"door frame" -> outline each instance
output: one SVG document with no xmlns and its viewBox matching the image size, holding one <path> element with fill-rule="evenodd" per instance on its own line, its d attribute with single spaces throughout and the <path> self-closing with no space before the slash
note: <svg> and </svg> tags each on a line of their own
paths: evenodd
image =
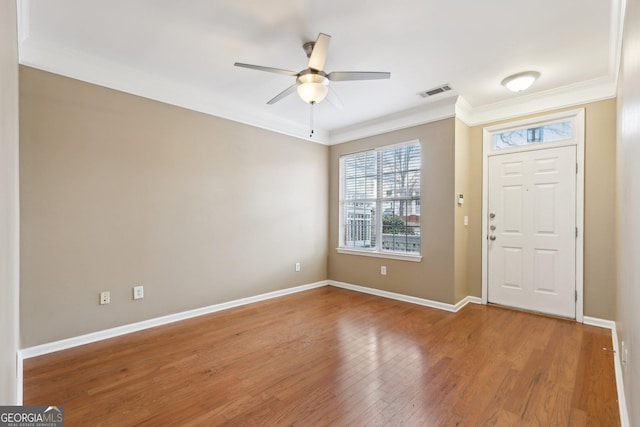
<svg viewBox="0 0 640 427">
<path fill-rule="evenodd" d="M 482 223 L 482 304 L 488 303 L 488 183 L 488 161 L 490 156 L 518 152 L 575 145 L 576 149 L 577 172 L 576 179 L 576 226 L 577 230 L 576 245 L 575 285 L 576 289 L 576 321 L 582 323 L 584 319 L 584 232 L 584 168 L 585 152 L 584 148 L 585 138 L 585 110 L 581 108 L 527 119 L 508 122 L 483 128 Z M 501 153 L 493 151 L 491 141 L 492 134 L 518 129 L 539 126 L 552 122 L 571 121 L 573 132 L 570 140 L 537 144 L 504 149 Z"/>
</svg>

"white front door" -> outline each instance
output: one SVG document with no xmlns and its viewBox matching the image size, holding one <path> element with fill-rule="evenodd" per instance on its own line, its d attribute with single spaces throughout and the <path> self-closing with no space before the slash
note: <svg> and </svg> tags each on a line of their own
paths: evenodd
<svg viewBox="0 0 640 427">
<path fill-rule="evenodd" d="M 576 316 L 576 146 L 565 146 L 490 156 L 488 166 L 488 236 L 487 240 L 488 268 L 488 302 L 571 318 Z"/>
</svg>

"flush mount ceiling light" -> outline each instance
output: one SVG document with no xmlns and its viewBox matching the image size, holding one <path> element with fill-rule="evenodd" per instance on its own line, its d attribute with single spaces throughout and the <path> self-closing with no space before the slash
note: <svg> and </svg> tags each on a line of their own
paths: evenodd
<svg viewBox="0 0 640 427">
<path fill-rule="evenodd" d="M 508 76 L 500 83 L 508 89 L 514 92 L 518 92 L 523 91 L 529 88 L 534 82 L 534 81 L 540 77 L 540 73 L 535 71 L 527 71 Z"/>
</svg>

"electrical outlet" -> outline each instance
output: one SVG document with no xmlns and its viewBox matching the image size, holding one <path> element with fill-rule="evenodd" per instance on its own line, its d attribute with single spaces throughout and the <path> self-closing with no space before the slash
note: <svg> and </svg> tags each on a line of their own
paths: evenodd
<svg viewBox="0 0 640 427">
<path fill-rule="evenodd" d="M 99 298 L 100 305 L 110 304 L 110 292 L 108 291 L 102 291 L 104 292 L 100 292 L 100 300 Z"/>
<path fill-rule="evenodd" d="M 144 287 L 142 286 L 136 286 L 134 287 L 133 288 L 133 299 L 135 300 L 144 298 Z"/>
<path fill-rule="evenodd" d="M 300 262 L 296 262 L 295 265 L 295 270 L 296 272 L 300 272 L 301 270 L 301 264 Z"/>
<path fill-rule="evenodd" d="M 387 275 L 387 270 L 386 266 L 381 266 L 380 274 L 383 275 Z"/>
</svg>

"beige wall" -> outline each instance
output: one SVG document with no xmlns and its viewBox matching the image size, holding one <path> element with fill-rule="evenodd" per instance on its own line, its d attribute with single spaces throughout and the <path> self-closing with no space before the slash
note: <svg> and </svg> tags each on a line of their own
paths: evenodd
<svg viewBox="0 0 640 427">
<path fill-rule="evenodd" d="M 327 216 L 328 151 L 327 147 L 21 66 L 20 75 L 21 258 L 21 332 L 23 348 L 174 313 L 327 279 Z M 111 290 L 111 305 L 98 306 L 98 293 L 104 290 Z M 132 286 L 145 286 L 145 299 L 132 301 Z M 302 272 L 294 272 L 294 263 L 302 262 Z"/>
<path fill-rule="evenodd" d="M 0 6 L 0 193 L 2 198 L 0 202 L 0 405 L 13 405 L 21 403 L 17 394 L 18 386 L 17 377 L 16 356 L 19 344 L 19 230 L 18 157 L 18 62 L 16 16 L 16 1 L 1 1 Z"/>
<path fill-rule="evenodd" d="M 468 200 L 470 189 L 470 173 L 471 137 L 470 128 L 460 120 L 456 118 L 455 125 L 455 198 L 459 194 L 463 195 L 465 200 L 462 205 L 455 204 L 455 245 L 454 274 L 455 302 L 458 302 L 469 295 L 468 282 L 469 264 L 468 260 L 469 242 L 469 227 L 464 225 L 464 217 L 469 215 L 470 210 Z"/>
<path fill-rule="evenodd" d="M 457 118 L 416 127 L 331 147 L 330 164 L 329 279 L 453 304 L 468 295 L 481 297 L 482 209 L 482 128 L 509 121 L 496 122 L 470 128 Z M 423 180 L 423 260 L 420 264 L 336 253 L 338 218 L 338 160 L 340 155 L 416 138 L 421 139 L 425 148 Z M 570 108 L 585 108 L 585 251 L 584 284 L 585 315 L 605 319 L 613 319 L 615 315 L 615 241 L 613 225 L 615 220 L 614 201 L 616 118 L 615 99 Z M 454 202 L 456 193 L 464 193 L 465 201 L 461 207 Z M 388 275 L 382 277 L 379 273 L 381 264 L 388 267 Z M 439 136 L 429 136 L 425 133 L 439 129 Z M 464 215 L 469 215 L 469 226 L 464 226 Z M 449 124 L 447 129 L 442 128 L 443 123 Z M 541 115 L 519 117 L 514 120 Z"/>
<path fill-rule="evenodd" d="M 618 310 L 616 320 L 620 350 L 623 342 L 627 351 L 627 361 L 621 365 L 630 425 L 640 427 L 640 348 L 640 225 L 638 221 L 640 217 L 640 116 L 638 107 L 640 103 L 640 1 L 631 0 L 627 3 L 623 50 L 619 85 L 618 124 L 618 174 L 617 178 L 618 210 L 618 278 Z"/>
<path fill-rule="evenodd" d="M 605 319 L 615 319 L 616 297 L 616 280 L 615 191 L 616 163 L 616 99 L 586 105 L 585 185 L 584 282 L 585 315 Z"/>
<path fill-rule="evenodd" d="M 328 278 L 333 280 L 448 303 L 454 303 L 454 211 L 455 201 L 454 192 L 455 119 L 448 119 L 330 147 L 329 206 L 329 263 Z M 422 163 L 423 167 L 422 182 L 421 227 L 423 259 L 420 263 L 337 253 L 338 233 L 339 159 L 341 155 L 417 139 L 422 142 Z M 387 268 L 387 276 L 380 275 L 380 268 L 384 264 Z"/>
<path fill-rule="evenodd" d="M 584 258 L 584 315 L 605 319 L 614 319 L 616 294 L 615 289 L 616 276 L 615 263 L 615 224 L 616 128 L 616 99 L 612 99 L 570 108 L 585 108 L 585 222 L 584 241 L 585 245 Z M 505 121 L 475 126 L 471 129 L 472 153 L 470 172 L 471 185 L 470 210 L 469 290 L 470 295 L 481 296 L 481 263 L 482 177 L 482 129 Z"/>
<path fill-rule="evenodd" d="M 330 147 L 326 147 L 24 67 L 20 69 L 22 238 L 22 347 L 27 347 L 177 312 L 327 279 L 453 304 L 468 295 L 481 296 L 481 246 L 482 128 L 496 123 L 469 128 L 458 119 L 448 119 Z M 338 159 L 343 154 L 419 138 L 423 145 L 422 259 L 421 263 L 338 254 Z M 615 314 L 615 240 L 612 233 L 615 165 L 615 100 L 586 104 L 585 315 L 612 320 Z M 131 286 L 145 285 L 145 300 L 131 300 Z M 112 305 L 98 306 L 98 291 L 111 290 Z M 456 205 L 456 193 L 466 196 L 463 206 Z M 294 273 L 293 263 L 302 262 L 302 272 Z M 387 276 L 380 275 L 380 265 L 387 265 Z M 464 227 L 464 216 L 469 215 L 469 225 Z"/>
</svg>

